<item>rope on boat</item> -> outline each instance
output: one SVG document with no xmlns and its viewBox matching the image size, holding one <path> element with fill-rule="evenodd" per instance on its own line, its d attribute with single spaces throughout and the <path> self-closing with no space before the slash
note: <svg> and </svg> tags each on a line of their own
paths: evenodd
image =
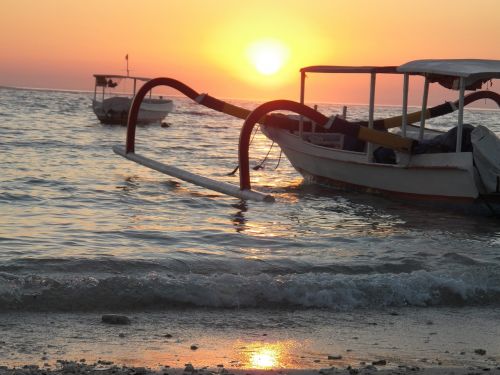
<svg viewBox="0 0 500 375">
<path fill-rule="evenodd" d="M 235 174 L 239 169 L 239 165 L 237 165 L 231 172 L 227 174 L 227 176 L 231 176 Z M 249 144 L 251 145 L 259 129 L 259 127 L 256 127 Z"/>
<path fill-rule="evenodd" d="M 273 140 L 272 143 L 267 153 L 263 159 L 262 159 L 260 163 L 253 167 L 253 170 L 263 169 L 264 168 L 264 164 L 267 160 L 269 155 L 272 150 L 275 143 Z"/>
<path fill-rule="evenodd" d="M 274 169 L 275 170 L 279 167 L 282 157 L 282 150 L 280 147 L 280 153 L 278 159 L 278 161 Z"/>
</svg>

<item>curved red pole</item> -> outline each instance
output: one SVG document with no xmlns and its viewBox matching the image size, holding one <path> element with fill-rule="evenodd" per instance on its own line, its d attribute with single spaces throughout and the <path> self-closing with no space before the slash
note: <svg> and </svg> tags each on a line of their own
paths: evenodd
<svg viewBox="0 0 500 375">
<path fill-rule="evenodd" d="M 142 102 L 147 93 L 153 88 L 162 85 L 174 88 L 181 92 L 190 98 L 194 100 L 200 95 L 197 92 L 181 82 L 174 79 L 161 77 L 150 80 L 145 83 L 137 92 L 133 99 L 131 107 L 129 112 L 127 126 L 126 153 L 133 153 L 135 150 L 135 133 L 139 110 Z"/>
<path fill-rule="evenodd" d="M 254 109 L 247 118 L 244 123 L 240 133 L 238 155 L 239 159 L 240 181 L 240 190 L 250 190 L 251 188 L 249 169 L 249 150 L 250 138 L 253 128 L 257 122 L 270 112 L 277 110 L 282 110 L 291 111 L 304 116 L 321 126 L 327 123 L 329 118 L 309 107 L 300 103 L 288 100 L 275 100 L 263 104 Z"/>
</svg>

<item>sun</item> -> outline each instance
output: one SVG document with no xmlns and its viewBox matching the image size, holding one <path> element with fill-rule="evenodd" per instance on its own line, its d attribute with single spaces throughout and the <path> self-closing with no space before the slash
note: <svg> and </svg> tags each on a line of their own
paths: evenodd
<svg viewBox="0 0 500 375">
<path fill-rule="evenodd" d="M 289 52 L 285 45 L 279 41 L 271 39 L 267 39 L 263 40 L 260 40 L 253 43 L 249 46 L 247 51 L 249 59 L 259 73 L 266 75 L 272 75 L 278 72 L 284 65 L 288 57 Z"/>
</svg>

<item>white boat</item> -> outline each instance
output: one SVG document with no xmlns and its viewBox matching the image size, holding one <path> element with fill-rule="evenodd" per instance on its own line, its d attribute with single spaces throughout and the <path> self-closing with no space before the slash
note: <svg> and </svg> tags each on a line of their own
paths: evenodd
<svg viewBox="0 0 500 375">
<path fill-rule="evenodd" d="M 102 74 L 94 74 L 95 82 L 94 97 L 92 103 L 93 110 L 100 122 L 107 124 L 115 124 L 126 125 L 129 111 L 132 102 L 132 98 L 136 91 L 137 82 L 146 82 L 150 80 L 149 78 L 120 75 Z M 139 124 L 160 123 L 173 109 L 173 101 L 161 97 L 153 99 L 151 91 L 149 97 L 145 98 L 140 108 L 138 119 Z M 125 86 L 127 81 L 132 85 L 131 90 L 131 94 L 124 93 L 116 94 L 109 92 L 120 85 Z M 98 96 L 98 88 L 102 88 L 101 92 Z"/>
<path fill-rule="evenodd" d="M 301 104 L 305 103 L 305 74 L 318 73 L 344 74 L 363 73 L 371 75 L 369 119 L 366 123 L 350 123 L 354 127 L 359 125 L 374 129 L 399 127 L 399 133 L 403 139 L 412 139 L 413 143 L 409 149 L 398 151 L 396 146 L 391 149 L 390 143 L 383 147 L 373 142 L 362 142 L 346 134 L 344 130 L 346 121 L 341 116 L 331 117 L 323 127 L 310 125 L 305 118 L 295 127 L 260 126 L 265 135 L 279 145 L 295 169 L 308 180 L 341 188 L 355 189 L 401 197 L 431 201 L 473 202 L 481 199 L 487 202 L 500 202 L 500 139 L 484 125 L 473 128 L 464 124 L 464 105 L 470 101 L 465 94 L 465 90 L 480 89 L 483 83 L 500 78 L 500 61 L 482 60 L 418 60 L 396 67 L 364 67 L 312 66 L 301 69 Z M 401 116 L 383 120 L 374 120 L 375 77 L 379 74 L 401 74 L 403 78 L 403 103 Z M 458 103 L 447 103 L 427 110 L 427 100 L 430 82 L 435 82 L 459 91 Z M 407 105 L 409 77 L 413 75 L 420 75 L 425 77 L 421 112 L 408 114 Z M 426 119 L 449 112 L 458 109 L 456 128 L 445 134 L 425 128 Z M 492 91 L 472 93 L 472 98 L 481 97 L 492 99 L 500 106 L 500 95 Z M 287 105 L 278 105 L 271 110 L 287 110 Z M 420 122 L 420 127 L 410 126 L 411 122 Z M 336 124 L 340 125 L 342 133 L 335 131 Z"/>
<path fill-rule="evenodd" d="M 279 145 L 295 169 L 310 181 L 348 189 L 356 189 L 429 202 L 462 203 L 468 204 L 480 202 L 483 207 L 500 206 L 500 139 L 483 124 L 473 127 L 464 123 L 464 107 L 479 99 L 490 99 L 500 106 L 500 94 L 494 91 L 481 89 L 484 83 L 500 78 L 500 60 L 417 60 L 398 66 L 381 67 L 313 66 L 301 69 L 301 101 L 278 100 L 265 103 L 251 111 L 230 104 L 205 94 L 201 94 L 173 78 L 156 78 L 146 83 L 137 93 L 130 112 L 125 147 L 115 145 L 113 149 L 116 153 L 145 166 L 207 188 L 244 199 L 273 201 L 273 196 L 251 190 L 249 160 L 249 146 L 254 126 L 259 122 L 265 135 Z M 150 88 L 162 85 L 172 87 L 198 103 L 229 115 L 245 119 L 240 135 L 238 152 L 240 175 L 239 187 L 205 178 L 139 155 L 135 151 L 136 121 L 139 107 Z M 371 77 L 368 121 L 348 121 L 342 114 L 328 117 L 304 104 L 306 73 L 367 74 Z M 378 74 L 402 75 L 403 81 L 401 116 L 374 120 L 375 85 Z M 427 108 L 427 101 L 430 84 L 434 82 L 459 91 L 458 100 Z M 421 111 L 408 113 L 409 78 L 416 75 L 425 77 Z M 451 113 L 458 110 L 457 122 L 447 133 L 426 128 L 426 119 Z M 283 115 L 270 113 L 276 111 L 290 111 L 300 115 L 299 119 Z M 466 95 L 466 90 L 479 90 Z M 420 122 L 420 127 L 412 126 L 414 122 Z"/>
</svg>

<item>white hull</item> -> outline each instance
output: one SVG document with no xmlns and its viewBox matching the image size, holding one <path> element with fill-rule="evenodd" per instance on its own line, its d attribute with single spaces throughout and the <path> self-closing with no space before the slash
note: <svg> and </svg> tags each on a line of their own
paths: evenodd
<svg viewBox="0 0 500 375">
<path fill-rule="evenodd" d="M 132 99 L 127 97 L 110 97 L 101 101 L 93 100 L 93 111 L 101 122 L 109 124 L 120 124 L 125 125 L 127 121 L 129 108 L 130 109 Z M 141 124 L 160 122 L 173 110 L 173 103 L 171 100 L 157 99 L 145 99 L 141 105 L 137 122 Z"/>
<path fill-rule="evenodd" d="M 269 138 L 278 143 L 293 166 L 297 170 L 306 178 L 342 187 L 356 187 L 373 192 L 389 193 L 405 196 L 419 197 L 427 199 L 475 200 L 480 194 L 479 187 L 480 183 L 473 164 L 473 156 L 471 152 L 422 154 L 409 156 L 399 155 L 402 159 L 396 164 L 384 164 L 368 162 L 366 153 L 348 151 L 319 145 L 304 141 L 297 135 L 285 130 L 275 128 L 263 127 L 263 131 Z"/>
</svg>

